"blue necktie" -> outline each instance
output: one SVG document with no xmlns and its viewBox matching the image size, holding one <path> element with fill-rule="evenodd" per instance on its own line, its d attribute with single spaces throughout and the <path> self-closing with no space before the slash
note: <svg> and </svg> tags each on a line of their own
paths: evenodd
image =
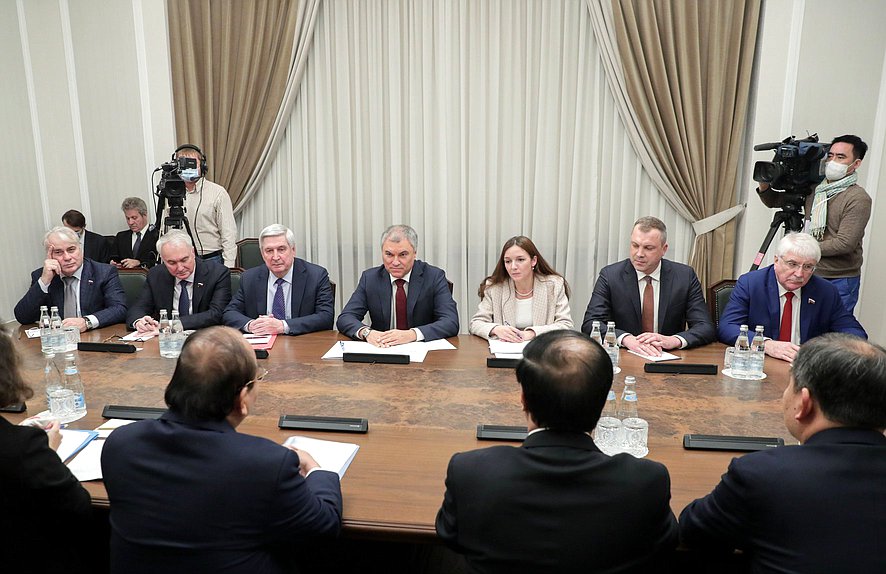
<svg viewBox="0 0 886 574">
<path fill-rule="evenodd" d="M 133 259 L 137 256 L 142 240 L 141 233 L 140 231 L 136 233 L 136 239 L 132 247 Z"/>
<path fill-rule="evenodd" d="M 276 290 L 273 301 L 272 308 L 272 314 L 276 319 L 285 320 L 286 316 L 285 309 L 285 304 L 283 286 L 285 280 L 279 277 L 276 281 Z"/>
<path fill-rule="evenodd" d="M 189 282 L 186 280 L 180 280 L 180 286 L 181 290 L 180 295 L 178 309 L 180 318 L 189 314 L 189 310 L 190 302 L 187 290 L 187 286 Z"/>
</svg>

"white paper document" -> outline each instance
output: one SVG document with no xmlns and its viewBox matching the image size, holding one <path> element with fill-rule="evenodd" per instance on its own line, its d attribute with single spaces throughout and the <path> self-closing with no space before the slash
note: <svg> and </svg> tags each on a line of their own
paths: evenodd
<svg viewBox="0 0 886 574">
<path fill-rule="evenodd" d="M 423 362 L 428 351 L 429 350 L 424 342 L 416 342 L 385 348 L 376 347 L 369 343 L 361 341 L 339 341 L 334 344 L 327 353 L 323 355 L 322 359 L 341 359 L 344 352 L 353 353 L 361 353 L 386 355 L 409 355 L 411 362 Z"/>
<path fill-rule="evenodd" d="M 101 456 L 104 440 L 93 440 L 68 463 L 68 468 L 79 481 L 83 481 L 98 480 L 102 479 Z"/>
<path fill-rule="evenodd" d="M 341 480 L 344 476 L 346 471 L 353 460 L 359 448 L 357 444 L 323 440 L 299 436 L 291 436 L 284 442 L 284 446 L 291 446 L 307 452 L 313 457 L 323 470 L 327 470 L 337 472 Z"/>
<path fill-rule="evenodd" d="M 130 333 L 120 339 L 120 340 L 130 342 L 141 342 L 146 341 L 156 336 L 156 334 L 150 332 L 144 333 L 140 333 L 136 331 L 131 333 Z"/>
<path fill-rule="evenodd" d="M 97 433 L 93 431 L 83 430 L 77 430 L 61 429 L 60 432 L 62 439 L 60 446 L 56 451 L 62 462 L 66 461 L 96 437 Z"/>
<path fill-rule="evenodd" d="M 495 339 L 489 341 L 490 353 L 501 358 L 522 358 L 523 351 L 528 342 L 529 341 L 517 343 L 506 342 Z"/>
<path fill-rule="evenodd" d="M 648 361 L 657 362 L 673 360 L 679 359 L 682 357 L 663 351 L 662 352 L 661 356 L 653 356 L 647 355 L 630 350 L 629 352 L 638 356 Z"/>
<path fill-rule="evenodd" d="M 124 426 L 136 422 L 135 420 L 117 419 L 109 419 L 101 424 L 100 426 L 94 429 L 98 434 L 98 438 L 107 438 L 113 430 L 121 426 Z"/>
</svg>

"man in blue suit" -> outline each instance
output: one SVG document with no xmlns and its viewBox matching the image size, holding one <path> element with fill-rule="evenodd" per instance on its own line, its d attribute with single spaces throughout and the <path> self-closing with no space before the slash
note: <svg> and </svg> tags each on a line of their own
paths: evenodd
<svg viewBox="0 0 886 574">
<path fill-rule="evenodd" d="M 277 334 L 299 335 L 312 332 L 333 329 L 334 304 L 331 286 L 326 269 L 296 257 L 295 236 L 291 230 L 279 224 L 272 224 L 263 229 L 259 236 L 259 244 L 265 265 L 249 269 L 243 273 L 238 291 L 225 310 L 223 318 L 225 324 L 244 332 L 262 335 Z"/>
<path fill-rule="evenodd" d="M 712 493 L 689 504 L 679 518 L 680 536 L 685 546 L 730 552 L 741 548 L 750 560 L 751 572 L 811 573 L 858 572 L 886 572 L 886 552 L 882 551 L 886 532 L 886 412 L 886 349 L 850 335 L 833 333 L 820 336 L 799 348 L 782 401 L 784 421 L 789 433 L 800 441 L 800 446 L 784 446 L 735 458 Z"/>
<path fill-rule="evenodd" d="M 415 341 L 432 340 L 456 336 L 459 329 L 459 319 L 456 305 L 443 270 L 416 259 L 418 240 L 416 232 L 407 225 L 394 225 L 385 230 L 381 240 L 384 265 L 364 271 L 354 293 L 338 318 L 337 327 L 340 332 L 355 339 L 364 340 L 378 347 L 388 347 Z M 363 320 L 368 311 L 371 325 L 364 325 Z"/>
<path fill-rule="evenodd" d="M 716 333 L 695 271 L 687 265 L 662 259 L 668 250 L 666 225 L 658 218 L 648 216 L 637 219 L 632 230 L 629 259 L 606 266 L 601 270 L 585 315 L 582 332 L 589 334 L 596 319 L 605 328 L 607 321 L 614 321 L 619 344 L 633 351 L 652 356 L 661 355 L 661 351 L 699 346 L 715 341 Z"/>
<path fill-rule="evenodd" d="M 765 351 L 768 356 L 788 361 L 793 361 L 801 344 L 824 333 L 841 332 L 867 338 L 865 330 L 846 309 L 835 286 L 831 283 L 813 274 L 821 255 L 818 241 L 809 234 L 791 233 L 782 238 L 778 245 L 773 265 L 741 275 L 733 291 L 718 326 L 719 341 L 730 345 L 734 344 L 742 325 L 747 325 L 751 331 L 758 325 L 762 325 L 767 339 Z"/>
<path fill-rule="evenodd" d="M 106 441 L 102 453 L 103 478 L 112 508 L 110 516 L 111 534 L 110 572 L 117 574 L 215 572 L 261 574 L 292 572 L 298 543 L 319 535 L 337 535 L 341 527 L 342 497 L 338 473 L 322 469 L 307 452 L 284 447 L 267 439 L 235 431 L 253 409 L 262 377 L 250 345 L 233 329 L 217 326 L 198 331 L 187 338 L 164 396 L 169 409 L 159 420 L 145 420 L 115 430 Z"/>
<path fill-rule="evenodd" d="M 141 333 L 159 333 L 159 314 L 161 309 L 178 311 L 183 328 L 187 330 L 193 330 L 221 324 L 224 311 L 231 299 L 230 271 L 220 263 L 210 260 L 198 259 L 190 237 L 184 231 L 173 229 L 164 234 L 156 243 L 163 264 L 156 266 L 149 271 L 139 299 L 127 314 L 127 326 Z"/>
<path fill-rule="evenodd" d="M 40 306 L 57 306 L 65 326 L 76 326 L 81 332 L 91 329 L 122 322 L 126 315 L 126 298 L 115 267 L 84 258 L 82 248 L 77 234 L 66 227 L 55 227 L 44 235 L 44 244 L 47 254 L 43 267 L 32 272 L 30 287 L 13 311 L 17 321 L 22 324 L 38 322 L 40 315 Z"/>
</svg>

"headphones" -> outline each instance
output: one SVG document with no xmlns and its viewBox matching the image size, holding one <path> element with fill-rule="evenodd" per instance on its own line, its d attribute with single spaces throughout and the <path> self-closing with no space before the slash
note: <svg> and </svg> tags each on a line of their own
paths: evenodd
<svg viewBox="0 0 886 574">
<path fill-rule="evenodd" d="M 193 144 L 186 143 L 181 145 L 175 149 L 171 158 L 173 161 L 177 160 L 177 155 L 179 151 L 190 149 L 196 151 L 200 156 L 200 171 L 201 177 L 205 177 L 208 173 L 208 166 L 206 156 L 199 147 Z"/>
</svg>

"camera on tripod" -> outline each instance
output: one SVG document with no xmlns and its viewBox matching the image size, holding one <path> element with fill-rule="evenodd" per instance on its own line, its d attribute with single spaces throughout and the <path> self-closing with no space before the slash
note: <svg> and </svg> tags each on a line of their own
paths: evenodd
<svg viewBox="0 0 886 574">
<path fill-rule="evenodd" d="M 190 175 L 197 173 L 198 160 L 190 157 L 177 157 L 171 161 L 161 164 L 158 169 L 162 174 L 155 193 L 159 199 L 156 221 L 161 221 L 162 214 L 166 203 L 169 207 L 168 215 L 162 219 L 164 231 L 170 228 L 180 229 L 185 228 L 190 232 L 184 209 L 184 201 L 186 194 L 185 178 L 190 179 Z"/>
<path fill-rule="evenodd" d="M 826 159 L 830 144 L 819 143 L 817 133 L 801 140 L 790 136 L 779 142 L 754 145 L 754 151 L 776 150 L 772 162 L 759 161 L 754 164 L 753 179 L 758 182 L 768 184 L 769 188 L 760 192 L 760 198 L 768 208 L 783 208 L 791 204 L 801 208 L 806 198 L 823 179 Z"/>
</svg>

